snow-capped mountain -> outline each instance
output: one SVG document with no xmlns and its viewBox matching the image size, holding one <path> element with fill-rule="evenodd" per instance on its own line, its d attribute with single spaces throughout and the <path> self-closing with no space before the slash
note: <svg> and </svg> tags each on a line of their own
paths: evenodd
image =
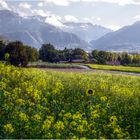
<svg viewBox="0 0 140 140">
<path fill-rule="evenodd" d="M 89 23 L 75 23 L 71 22 L 65 23 L 61 23 L 63 24 L 62 28 L 54 26 L 46 22 L 46 17 L 37 16 L 23 17 L 18 15 L 18 14 L 8 10 L 0 10 L 0 36 L 12 41 L 18 40 L 23 42 L 25 44 L 38 48 L 40 48 L 42 44 L 46 43 L 50 43 L 52 44 L 57 48 L 62 49 L 65 47 L 70 48 L 74 48 L 79 47 L 84 49 L 88 51 L 95 49 L 101 50 L 122 51 L 135 51 L 140 50 L 140 22 L 137 22 L 132 25 L 123 28 L 114 32 L 111 30 L 107 28 Z"/>
<path fill-rule="evenodd" d="M 25 44 L 38 48 L 42 45 L 40 44 L 49 43 L 50 43 L 54 45 L 58 48 L 61 49 L 65 47 L 75 48 L 76 47 L 80 47 L 85 49 L 86 51 L 88 48 L 88 43 L 82 40 L 74 34 L 65 32 L 58 28 L 50 24 L 46 23 L 43 21 L 44 19 L 37 16 L 31 17 L 22 17 L 15 13 L 11 11 L 5 10 L 1 10 L 0 13 L 0 34 L 10 40 L 19 40 L 23 42 Z"/>
<path fill-rule="evenodd" d="M 123 28 L 117 31 L 110 33 L 109 33 L 106 35 L 95 41 L 92 41 L 91 43 L 93 48 L 96 49 L 101 50 L 122 51 L 136 51 L 140 50 L 140 21 L 138 22 L 137 22 L 132 25 L 123 27 Z"/>
<path fill-rule="evenodd" d="M 112 30 L 98 25 L 94 25 L 90 23 L 80 23 L 68 22 L 63 24 L 66 26 L 64 26 L 63 31 L 66 31 L 67 32 L 76 34 L 78 37 L 88 42 L 90 42 L 92 40 L 96 40 L 108 33 L 111 32 L 112 32 Z"/>
</svg>

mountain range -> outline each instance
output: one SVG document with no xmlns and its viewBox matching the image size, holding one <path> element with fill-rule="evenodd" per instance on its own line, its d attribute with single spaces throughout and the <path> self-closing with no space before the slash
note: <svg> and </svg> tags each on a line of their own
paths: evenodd
<svg viewBox="0 0 140 140">
<path fill-rule="evenodd" d="M 76 47 L 80 47 L 86 49 L 88 48 L 88 43 L 85 42 L 87 41 L 82 40 L 74 34 L 72 33 L 65 32 L 60 29 L 56 27 L 41 21 L 36 18 L 28 17 L 22 17 L 17 14 L 7 10 L 1 10 L 0 13 L 0 35 L 12 41 L 15 40 L 19 40 L 23 42 L 23 43 L 37 48 L 41 47 L 41 44 L 48 43 L 55 45 L 55 47 L 61 49 L 65 47 L 71 47 L 69 48 Z"/>
<path fill-rule="evenodd" d="M 85 42 L 90 42 L 92 40 L 96 40 L 108 33 L 111 32 L 112 32 L 112 30 L 98 25 L 94 25 L 90 23 L 80 23 L 68 22 L 63 24 L 65 25 L 63 29 L 63 30 L 67 32 L 76 34 L 79 37 L 83 40 L 87 41 Z"/>
<path fill-rule="evenodd" d="M 22 17 L 18 15 L 18 14 L 8 10 L 0 10 L 0 38 L 3 38 L 7 40 L 12 41 L 18 40 L 23 42 L 24 44 L 32 46 L 38 48 L 40 48 L 42 44 L 49 43 L 53 44 L 57 49 L 72 48 L 80 47 L 87 51 L 90 51 L 95 49 L 99 50 L 112 51 L 140 51 L 140 21 L 128 26 L 126 26 L 116 31 L 113 31 L 107 28 L 98 25 L 94 25 L 90 23 L 78 23 L 70 22 L 62 23 L 63 27 L 57 27 L 46 22 L 45 17 L 37 16 Z"/>
<path fill-rule="evenodd" d="M 96 40 L 91 41 L 92 47 L 92 48 L 100 50 L 113 51 L 130 51 L 128 52 L 136 51 L 140 51 L 140 21 L 137 22 L 131 25 L 127 26 L 124 27 L 114 32 L 109 33 L 105 35 L 99 39 L 95 41 Z"/>
<path fill-rule="evenodd" d="M 22 17 L 18 15 L 18 14 L 8 10 L 0 10 L 0 35 L 3 36 L 9 40 L 13 41 L 18 40 L 22 41 L 25 44 L 38 48 L 43 44 L 45 43 L 49 43 L 53 44 L 57 48 L 62 49 L 65 47 L 70 48 L 74 48 L 78 47 L 82 48 L 86 50 L 90 50 L 91 48 L 90 44 L 89 42 L 94 39 L 94 40 L 98 38 L 111 31 L 111 30 L 108 29 L 100 26 L 95 26 L 89 23 L 61 23 L 65 26 L 62 28 L 57 27 L 45 22 L 45 18 L 38 16 Z"/>
</svg>

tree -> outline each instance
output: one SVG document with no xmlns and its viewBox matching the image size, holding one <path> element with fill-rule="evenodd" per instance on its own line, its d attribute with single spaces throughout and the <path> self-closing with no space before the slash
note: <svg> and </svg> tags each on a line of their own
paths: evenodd
<svg viewBox="0 0 140 140">
<path fill-rule="evenodd" d="M 4 42 L 2 41 L 0 41 L 0 60 L 4 60 L 5 47 L 6 46 Z"/>
<path fill-rule="evenodd" d="M 37 49 L 33 48 L 29 46 L 25 46 L 26 48 L 26 52 L 28 57 L 28 61 L 33 62 L 33 61 L 37 61 L 39 57 L 39 55 Z"/>
<path fill-rule="evenodd" d="M 103 51 L 99 51 L 98 56 L 99 54 L 98 63 L 101 64 L 106 64 L 108 57 L 108 52 Z"/>
<path fill-rule="evenodd" d="M 53 45 L 49 44 L 43 44 L 39 51 L 39 58 L 44 61 L 51 62 L 57 62 L 58 55 L 58 51 L 55 49 Z"/>
<path fill-rule="evenodd" d="M 127 65 L 132 63 L 132 56 L 126 53 L 122 53 L 121 61 L 120 61 L 122 65 Z"/>
<path fill-rule="evenodd" d="M 23 43 L 19 41 L 14 41 L 16 42 L 11 42 L 7 45 L 5 49 L 5 53 L 8 53 L 9 55 L 9 60 L 10 64 L 17 66 L 25 66 L 27 65 L 29 61 L 35 61 L 37 58 L 37 50 L 34 49 L 28 46 L 23 45 Z"/>
<path fill-rule="evenodd" d="M 62 51 L 63 53 L 64 58 L 63 56 L 64 59 L 62 60 L 69 61 L 71 62 L 72 60 L 72 56 L 73 50 L 72 49 L 68 49 L 66 48 Z"/>
<path fill-rule="evenodd" d="M 99 55 L 98 57 L 98 55 L 99 51 L 97 50 L 93 50 L 92 53 L 91 53 L 93 58 L 97 60 L 98 60 Z"/>
<path fill-rule="evenodd" d="M 97 63 L 100 64 L 106 64 L 106 63 L 109 58 L 109 53 L 104 51 L 93 50 L 92 53 L 92 55 L 93 59 L 97 60 Z"/>
<path fill-rule="evenodd" d="M 75 59 L 82 59 L 87 60 L 88 59 L 88 55 L 83 49 L 79 48 L 75 48 L 72 52 L 72 58 Z"/>
<path fill-rule="evenodd" d="M 140 55 L 134 55 L 133 58 L 132 63 L 136 64 L 140 64 Z"/>
</svg>

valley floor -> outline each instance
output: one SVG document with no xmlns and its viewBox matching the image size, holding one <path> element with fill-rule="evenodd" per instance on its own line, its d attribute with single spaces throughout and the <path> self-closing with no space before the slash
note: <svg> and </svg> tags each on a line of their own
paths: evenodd
<svg viewBox="0 0 140 140">
<path fill-rule="evenodd" d="M 31 67 L 43 69 L 45 70 L 50 69 L 58 71 L 69 72 L 89 72 L 89 71 L 93 72 L 110 73 L 115 73 L 122 74 L 133 75 L 140 76 L 140 67 L 124 66 L 118 66 L 106 65 L 92 64 L 76 63 L 55 63 L 39 62 L 33 62 L 35 63 L 31 63 L 27 66 Z"/>
<path fill-rule="evenodd" d="M 140 67 L 128 66 L 124 66 L 120 65 L 118 66 L 106 65 L 92 64 L 87 64 L 85 65 L 92 69 L 101 70 L 117 71 L 125 72 L 136 73 L 140 73 Z"/>
<path fill-rule="evenodd" d="M 49 70 L 56 71 L 64 72 L 69 73 L 69 72 L 80 73 L 85 73 L 89 72 L 94 73 L 92 72 L 97 73 L 105 73 L 116 74 L 125 75 L 140 76 L 140 73 L 128 72 L 119 71 L 107 70 L 101 70 L 89 68 L 88 67 L 84 69 L 83 67 L 83 69 L 79 68 L 39 68 L 39 69 L 47 71 Z"/>
</svg>

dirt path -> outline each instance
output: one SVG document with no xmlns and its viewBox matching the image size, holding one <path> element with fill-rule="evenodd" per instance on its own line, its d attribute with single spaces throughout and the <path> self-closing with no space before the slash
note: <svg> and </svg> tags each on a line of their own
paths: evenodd
<svg viewBox="0 0 140 140">
<path fill-rule="evenodd" d="M 103 70 L 99 70 L 91 69 L 88 67 L 84 66 L 84 67 L 80 69 L 74 68 L 41 68 L 39 69 L 46 70 L 50 70 L 63 72 L 67 72 L 67 73 L 71 72 L 75 72 L 80 73 L 78 72 L 82 73 L 91 72 L 106 73 L 117 74 L 125 75 L 140 76 L 140 73 L 135 73 L 127 72 L 115 71 Z"/>
</svg>

